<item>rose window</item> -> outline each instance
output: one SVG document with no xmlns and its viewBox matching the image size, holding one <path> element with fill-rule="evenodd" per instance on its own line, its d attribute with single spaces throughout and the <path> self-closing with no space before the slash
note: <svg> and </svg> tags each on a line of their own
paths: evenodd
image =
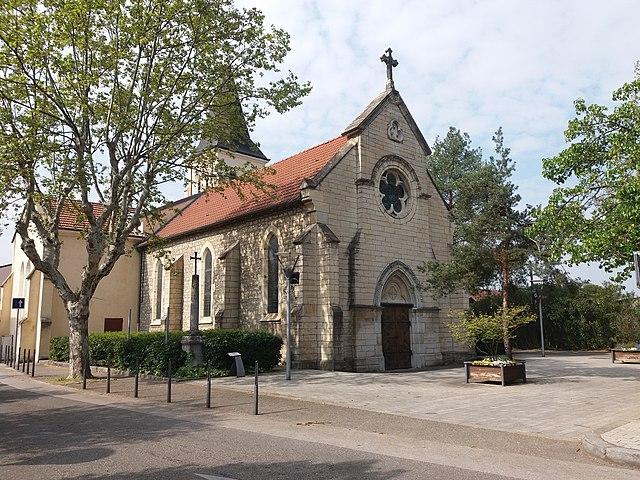
<svg viewBox="0 0 640 480">
<path fill-rule="evenodd" d="M 381 177 L 379 185 L 379 191 L 382 205 L 386 212 L 393 217 L 397 217 L 405 212 L 409 198 L 408 186 L 400 173 L 395 170 L 387 170 Z"/>
</svg>

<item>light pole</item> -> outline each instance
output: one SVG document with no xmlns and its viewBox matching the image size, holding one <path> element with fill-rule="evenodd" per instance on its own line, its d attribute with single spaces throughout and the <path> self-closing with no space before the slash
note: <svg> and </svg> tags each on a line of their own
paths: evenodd
<svg viewBox="0 0 640 480">
<path fill-rule="evenodd" d="M 538 304 L 538 310 L 540 329 L 541 353 L 541 357 L 545 357 L 544 329 L 543 317 L 542 302 L 542 288 L 544 284 L 544 279 L 541 277 L 535 280 L 533 276 L 533 271 L 531 271 L 531 288 L 536 289 Z M 534 239 L 529 239 L 533 241 L 537 248 L 539 255 L 541 254 L 541 248 L 539 242 Z M 533 285 L 540 285 L 539 289 Z"/>
<path fill-rule="evenodd" d="M 278 261 L 281 266 L 286 279 L 286 353 L 285 366 L 286 370 L 285 375 L 285 380 L 291 380 L 291 301 L 291 296 L 292 284 L 299 284 L 299 273 L 295 271 L 300 255 L 297 256 L 292 267 L 286 267 L 280 259 L 280 255 L 283 255 L 288 252 L 283 252 L 282 254 L 278 253 L 277 255 Z"/>
</svg>

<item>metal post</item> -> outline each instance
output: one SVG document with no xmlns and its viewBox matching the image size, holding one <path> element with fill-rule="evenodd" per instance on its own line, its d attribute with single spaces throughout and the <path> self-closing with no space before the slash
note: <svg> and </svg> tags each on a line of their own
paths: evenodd
<svg viewBox="0 0 640 480">
<path fill-rule="evenodd" d="M 259 404 L 258 406 L 259 390 L 258 378 L 259 372 L 258 365 L 258 361 L 255 361 L 255 367 L 254 388 L 254 415 L 258 415 L 259 413 Z"/>
<path fill-rule="evenodd" d="M 36 352 L 34 350 L 33 365 L 32 363 L 31 376 L 34 377 L 35 375 L 35 369 L 37 358 Z"/>
<path fill-rule="evenodd" d="M 286 353 L 286 380 L 291 380 L 291 288 L 290 275 L 287 275 L 287 281 L 286 300 L 287 304 L 286 315 L 286 344 L 287 348 Z"/>
<path fill-rule="evenodd" d="M 129 309 L 128 318 L 128 339 L 132 338 L 131 337 L 131 325 L 132 315 L 132 311 L 133 310 Z"/>
<path fill-rule="evenodd" d="M 541 348 L 541 356 L 545 358 L 545 352 L 544 329 L 543 318 L 542 301 L 542 283 L 538 296 L 539 319 L 540 323 Z"/>
<path fill-rule="evenodd" d="M 22 369 L 22 373 L 26 372 L 25 371 L 26 365 L 26 349 L 23 349 L 23 358 Z"/>
<path fill-rule="evenodd" d="M 82 389 L 85 390 L 86 390 L 87 380 L 86 369 L 83 369 L 82 376 Z"/>
<path fill-rule="evenodd" d="M 207 362 L 207 383 L 206 404 L 206 408 L 209 409 L 211 408 L 211 377 L 210 362 Z"/>
<path fill-rule="evenodd" d="M 13 356 L 15 356 L 17 351 L 19 357 L 18 346 L 18 336 L 19 320 L 20 308 L 18 308 L 17 311 L 16 315 L 15 332 L 14 344 L 15 346 L 13 350 Z"/>
<path fill-rule="evenodd" d="M 17 357 L 15 367 L 15 368 L 18 372 L 20 369 L 21 358 L 20 355 L 20 349 L 17 349 Z"/>
<path fill-rule="evenodd" d="M 171 398 L 171 389 L 172 385 L 171 378 L 172 373 L 171 368 L 171 360 L 169 357 L 168 362 L 168 366 L 167 387 L 167 403 L 171 403 L 172 399 Z"/>
<path fill-rule="evenodd" d="M 134 398 L 138 398 L 139 396 L 139 359 L 136 359 L 136 369 L 134 383 Z"/>
<path fill-rule="evenodd" d="M 107 363 L 107 380 L 106 393 L 109 394 L 111 390 L 111 360 L 109 356 Z"/>
<path fill-rule="evenodd" d="M 30 372 L 31 356 L 31 352 L 29 348 L 27 355 L 27 361 L 26 372 L 27 376 L 28 376 Z"/>
<path fill-rule="evenodd" d="M 165 344 L 168 344 L 169 336 L 169 321 L 170 309 L 171 308 L 167 307 L 167 314 L 164 327 L 165 327 Z"/>
</svg>

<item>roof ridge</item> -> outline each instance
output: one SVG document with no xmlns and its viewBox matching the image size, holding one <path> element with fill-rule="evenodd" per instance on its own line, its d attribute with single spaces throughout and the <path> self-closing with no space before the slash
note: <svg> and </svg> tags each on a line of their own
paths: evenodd
<svg viewBox="0 0 640 480">
<path fill-rule="evenodd" d="M 287 157 L 281 159 L 268 166 L 273 166 L 297 156 L 305 153 L 322 146 L 328 144 L 345 136 L 341 134 L 329 140 L 320 143 L 300 151 Z"/>
</svg>

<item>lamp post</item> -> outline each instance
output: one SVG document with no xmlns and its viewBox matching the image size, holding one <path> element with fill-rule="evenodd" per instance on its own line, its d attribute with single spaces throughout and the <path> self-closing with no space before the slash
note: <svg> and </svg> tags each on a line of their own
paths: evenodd
<svg viewBox="0 0 640 480">
<path fill-rule="evenodd" d="M 283 252 L 282 254 L 278 253 L 277 257 L 286 279 L 286 348 L 285 371 L 285 380 L 291 380 L 291 311 L 292 307 L 291 302 L 291 297 L 292 285 L 299 284 L 299 273 L 295 271 L 300 255 L 297 256 L 292 266 L 288 267 L 284 265 L 279 256 L 289 252 Z"/>
<path fill-rule="evenodd" d="M 531 270 L 531 285 L 532 291 L 535 287 L 538 303 L 538 312 L 540 328 L 541 354 L 542 357 L 545 357 L 544 328 L 543 318 L 542 301 L 542 287 L 544 284 L 544 279 L 541 277 L 534 279 L 533 270 Z M 531 241 L 536 245 L 539 256 L 541 253 L 541 248 L 539 242 L 534 239 L 530 238 Z M 540 287 L 538 290 L 538 284 Z"/>
</svg>

